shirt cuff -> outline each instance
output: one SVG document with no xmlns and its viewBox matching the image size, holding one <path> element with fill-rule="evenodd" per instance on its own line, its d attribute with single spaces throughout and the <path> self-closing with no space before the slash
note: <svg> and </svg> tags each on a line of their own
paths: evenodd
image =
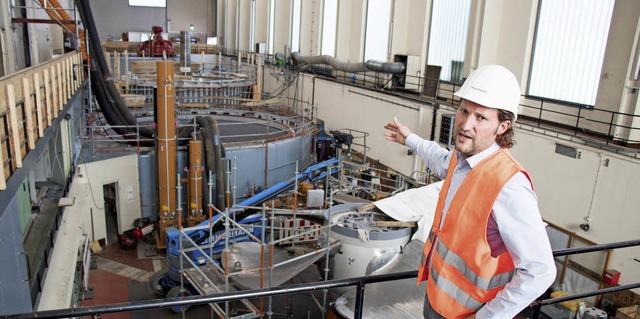
<svg viewBox="0 0 640 319">
<path fill-rule="evenodd" d="M 416 150 L 419 144 L 422 140 L 419 136 L 413 133 L 406 137 L 405 141 L 405 145 L 414 151 Z"/>
<path fill-rule="evenodd" d="M 476 319 L 486 319 L 499 318 L 497 317 L 486 308 L 488 307 L 482 307 L 481 309 L 476 312 Z"/>
</svg>

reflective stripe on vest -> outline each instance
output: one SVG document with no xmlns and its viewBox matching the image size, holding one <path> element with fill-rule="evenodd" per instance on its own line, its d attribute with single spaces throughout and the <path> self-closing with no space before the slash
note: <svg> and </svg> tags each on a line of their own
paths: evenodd
<svg viewBox="0 0 640 319">
<path fill-rule="evenodd" d="M 484 304 L 484 303 L 474 299 L 474 298 L 457 287 L 454 283 L 438 274 L 438 273 L 433 266 L 430 271 L 430 280 L 433 280 L 438 288 L 448 295 L 454 299 L 460 304 L 469 309 L 475 311 L 479 310 Z"/>
<path fill-rule="evenodd" d="M 477 287 L 483 290 L 489 290 L 506 285 L 512 278 L 514 273 L 513 271 L 506 272 L 494 275 L 492 278 L 484 278 L 477 275 L 460 256 L 449 250 L 442 241 L 438 241 L 436 251 L 442 258 L 447 263 L 455 268 Z"/>
</svg>

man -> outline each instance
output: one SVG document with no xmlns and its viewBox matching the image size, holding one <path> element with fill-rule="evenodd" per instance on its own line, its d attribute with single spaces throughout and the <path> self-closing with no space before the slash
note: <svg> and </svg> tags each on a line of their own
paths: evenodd
<svg viewBox="0 0 640 319">
<path fill-rule="evenodd" d="M 425 318 L 512 318 L 543 293 L 554 282 L 556 271 L 549 242 L 537 205 L 537 199 L 528 175 L 512 157 L 507 149 L 513 146 L 513 123 L 517 117 L 521 91 L 515 76 L 506 68 L 496 65 L 486 65 L 474 71 L 455 95 L 462 99 L 456 114 L 454 125 L 455 151 L 449 151 L 432 142 L 418 137 L 396 119 L 384 126 L 392 132 L 385 133 L 385 138 L 407 146 L 423 159 L 432 172 L 445 180 L 439 198 L 431 231 L 426 241 L 417 282 L 427 280 L 427 291 L 423 313 Z"/>
</svg>

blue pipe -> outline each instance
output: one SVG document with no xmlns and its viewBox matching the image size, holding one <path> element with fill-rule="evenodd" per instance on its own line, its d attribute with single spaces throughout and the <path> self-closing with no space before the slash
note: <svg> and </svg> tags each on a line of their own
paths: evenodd
<svg viewBox="0 0 640 319">
<path fill-rule="evenodd" d="M 254 206 L 263 202 L 289 189 L 295 185 L 296 180 L 301 181 L 307 180 L 314 181 L 320 180 L 326 177 L 328 173 L 327 171 L 317 173 L 318 170 L 326 168 L 339 162 L 337 158 L 332 158 L 323 162 L 312 165 L 302 172 L 288 180 L 280 182 L 249 198 L 237 204 L 231 211 L 232 215 L 239 211 L 243 211 L 243 207 Z M 178 244 L 179 233 L 177 229 L 172 227 L 167 229 L 167 248 L 168 253 L 178 256 Z M 203 238 L 203 236 L 208 236 L 208 233 L 203 230 L 195 230 L 185 233 L 195 241 L 199 238 Z M 222 215 L 218 214 L 212 217 L 211 222 L 214 223 L 220 219 Z M 209 226 L 209 220 L 206 220 L 196 226 Z"/>
</svg>

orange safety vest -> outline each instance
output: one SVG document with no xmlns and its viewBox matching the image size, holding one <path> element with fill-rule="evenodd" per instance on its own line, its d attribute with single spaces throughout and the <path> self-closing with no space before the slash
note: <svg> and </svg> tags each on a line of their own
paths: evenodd
<svg viewBox="0 0 640 319">
<path fill-rule="evenodd" d="M 503 187 L 516 173 L 523 172 L 531 182 L 528 175 L 506 149 L 501 149 L 482 161 L 471 170 L 452 199 L 445 221 L 440 228 L 445 201 L 457 160 L 454 152 L 449 164 L 446 178 L 439 197 L 432 227 L 424 248 L 418 275 L 418 284 L 430 277 L 427 283 L 427 303 L 424 308 L 428 318 L 463 318 L 476 312 L 487 302 L 493 299 L 513 277 L 515 268 L 511 256 L 507 251 L 496 257 L 491 256 L 491 250 L 486 238 L 487 224 L 495 201 Z M 427 259 L 432 249 L 430 270 L 427 266 Z"/>
</svg>

